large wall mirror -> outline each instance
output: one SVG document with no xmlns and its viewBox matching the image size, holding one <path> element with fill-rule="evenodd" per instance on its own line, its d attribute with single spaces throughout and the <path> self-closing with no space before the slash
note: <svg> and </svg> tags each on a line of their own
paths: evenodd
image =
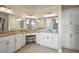
<svg viewBox="0 0 79 59">
<path fill-rule="evenodd" d="M 24 23 L 24 28 L 26 29 L 30 29 L 28 28 L 32 29 L 36 29 L 37 26 L 35 25 L 37 24 L 36 19 L 32 18 L 25 18 Z"/>
<path fill-rule="evenodd" d="M 58 32 L 58 17 L 49 17 L 44 20 L 46 20 L 45 23 L 45 28 L 50 32 Z"/>
</svg>

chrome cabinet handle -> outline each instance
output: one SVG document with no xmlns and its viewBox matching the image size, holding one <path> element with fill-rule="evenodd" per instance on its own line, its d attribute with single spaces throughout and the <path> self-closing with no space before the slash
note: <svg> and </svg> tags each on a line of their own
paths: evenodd
<svg viewBox="0 0 79 59">
<path fill-rule="evenodd" d="M 53 41 L 53 36 L 52 39 Z"/>
<path fill-rule="evenodd" d="M 7 44 L 8 46 L 9 42 L 8 40 L 6 44 Z"/>
<path fill-rule="evenodd" d="M 70 34 L 70 37 L 72 37 L 72 34 Z"/>
<path fill-rule="evenodd" d="M 49 39 L 48 35 L 47 38 L 48 39 Z"/>
</svg>

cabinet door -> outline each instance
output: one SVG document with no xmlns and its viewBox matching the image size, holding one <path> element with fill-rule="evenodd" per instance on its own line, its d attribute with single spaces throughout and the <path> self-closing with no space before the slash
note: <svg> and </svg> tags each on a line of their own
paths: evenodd
<svg viewBox="0 0 79 59">
<path fill-rule="evenodd" d="M 7 41 L 5 40 L 0 40 L 0 53 L 7 53 L 8 52 L 7 47 Z M 0 39 L 2 39 L 1 37 Z"/>
<path fill-rule="evenodd" d="M 44 40 L 43 42 L 44 38 L 44 34 L 42 33 L 38 33 L 36 36 L 36 43 L 39 44 L 43 44 Z"/>
<path fill-rule="evenodd" d="M 0 53 L 7 53 L 8 51 L 8 39 L 5 37 L 0 37 Z"/>
<path fill-rule="evenodd" d="M 36 43 L 39 43 L 40 39 L 40 37 L 38 33 L 36 36 Z"/>
<path fill-rule="evenodd" d="M 17 34 L 16 37 L 16 50 L 21 48 L 25 43 L 25 36 L 21 34 Z"/>
<path fill-rule="evenodd" d="M 58 36 L 59 35 L 52 34 L 48 34 L 47 39 L 47 46 L 54 49 L 58 49 L 58 38 L 57 40 Z"/>
<path fill-rule="evenodd" d="M 70 26 L 70 21 L 71 23 L 70 16 L 70 10 L 63 10 L 62 15 L 62 22 L 61 22 L 63 26 Z"/>
<path fill-rule="evenodd" d="M 47 46 L 48 47 L 53 48 L 53 41 L 52 36 L 53 35 L 49 34 L 46 36 Z"/>
<path fill-rule="evenodd" d="M 15 44 L 15 36 L 13 35 L 11 36 L 9 36 L 8 39 L 9 39 L 8 42 L 8 52 L 11 52 L 9 53 L 14 52 L 16 51 L 15 46 L 16 42 Z"/>
<path fill-rule="evenodd" d="M 79 8 L 75 8 L 71 9 L 70 13 L 71 12 L 70 16 L 72 23 L 73 26 L 79 26 Z"/>
<path fill-rule="evenodd" d="M 20 35 L 16 35 L 16 50 L 21 48 L 21 42 L 20 39 L 21 41 Z"/>
<path fill-rule="evenodd" d="M 58 43 L 59 41 L 58 42 L 59 38 L 58 36 L 60 35 L 57 34 L 52 34 L 53 46 L 54 49 L 58 49 Z"/>
<path fill-rule="evenodd" d="M 21 35 L 20 36 L 21 46 L 25 45 L 25 35 L 23 34 Z"/>
<path fill-rule="evenodd" d="M 50 43 L 48 41 L 49 37 L 47 33 L 43 33 L 41 36 L 41 44 L 44 46 L 48 47 L 48 43 Z"/>
<path fill-rule="evenodd" d="M 72 32 L 71 43 L 71 48 L 74 49 L 79 50 L 79 32 L 75 31 L 77 32 Z"/>
<path fill-rule="evenodd" d="M 70 31 L 64 31 L 64 33 L 62 37 L 62 46 L 65 48 L 70 48 L 70 43 L 71 35 Z"/>
</svg>

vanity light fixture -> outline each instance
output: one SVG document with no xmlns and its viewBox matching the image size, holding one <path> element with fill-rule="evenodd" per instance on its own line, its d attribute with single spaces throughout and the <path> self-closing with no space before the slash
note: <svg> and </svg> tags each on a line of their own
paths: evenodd
<svg viewBox="0 0 79 59">
<path fill-rule="evenodd" d="M 53 13 L 45 15 L 42 17 L 50 17 L 57 16 L 57 13 Z"/>
<path fill-rule="evenodd" d="M 26 18 L 35 18 L 36 19 L 38 17 L 27 15 L 26 14 Z"/>
<path fill-rule="evenodd" d="M 17 19 L 16 20 L 16 21 L 20 21 L 23 20 L 19 18 Z"/>
</svg>

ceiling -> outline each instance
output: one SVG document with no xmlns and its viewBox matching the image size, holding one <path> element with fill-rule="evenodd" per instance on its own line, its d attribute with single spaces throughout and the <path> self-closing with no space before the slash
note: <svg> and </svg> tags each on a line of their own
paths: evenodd
<svg viewBox="0 0 79 59">
<path fill-rule="evenodd" d="M 33 14 L 34 15 L 38 17 L 39 16 L 44 15 L 50 13 L 54 13 L 58 11 L 58 7 L 60 6 L 54 5 L 19 5 L 19 7 L 25 8 L 27 10 L 28 9 L 29 11 L 30 9 Z"/>
<path fill-rule="evenodd" d="M 51 7 L 56 8 L 58 6 L 54 5 L 17 5 L 19 6 L 27 9 L 34 10 L 38 10 L 46 8 L 50 8 Z"/>
<path fill-rule="evenodd" d="M 27 14 L 36 16 L 40 16 L 50 13 L 54 13 L 58 11 L 58 9 L 59 5 L 5 5 L 5 6 L 10 8 L 13 9 L 17 10 L 16 14 L 17 13 L 19 12 L 20 14 L 20 10 L 22 13 L 22 11 Z"/>
</svg>

